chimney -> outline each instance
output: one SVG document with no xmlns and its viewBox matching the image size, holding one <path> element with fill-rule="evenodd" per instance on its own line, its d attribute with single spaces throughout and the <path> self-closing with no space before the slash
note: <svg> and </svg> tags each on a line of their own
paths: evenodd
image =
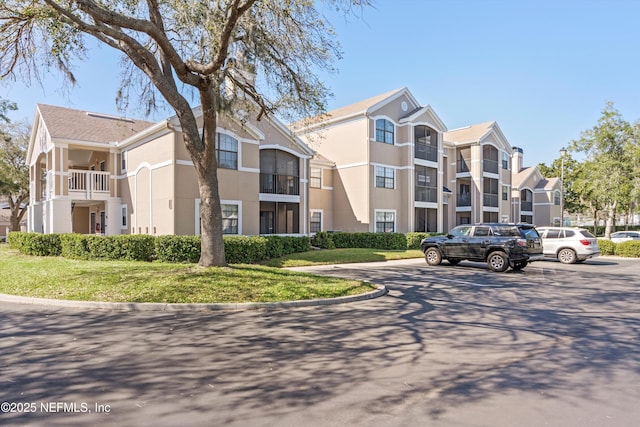
<svg viewBox="0 0 640 427">
<path fill-rule="evenodd" d="M 512 147 L 512 172 L 519 173 L 523 168 L 523 152 L 522 148 L 517 147 L 513 146 L 515 147 Z"/>
</svg>

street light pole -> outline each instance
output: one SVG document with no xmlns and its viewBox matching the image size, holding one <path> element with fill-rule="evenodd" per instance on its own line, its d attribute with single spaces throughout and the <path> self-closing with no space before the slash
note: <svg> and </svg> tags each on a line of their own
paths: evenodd
<svg viewBox="0 0 640 427">
<path fill-rule="evenodd" d="M 561 162 L 561 225 L 563 228 L 565 224 L 564 221 L 564 200 L 565 196 L 564 187 L 564 159 L 567 153 L 567 151 L 563 146 L 560 150 Z"/>
</svg>

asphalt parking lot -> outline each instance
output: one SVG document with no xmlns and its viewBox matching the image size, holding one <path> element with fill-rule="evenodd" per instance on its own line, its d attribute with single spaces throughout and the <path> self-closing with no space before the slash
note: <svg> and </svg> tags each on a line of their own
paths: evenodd
<svg viewBox="0 0 640 427">
<path fill-rule="evenodd" d="M 602 257 L 573 266 L 552 261 L 534 263 L 521 272 L 491 273 L 481 264 L 463 262 L 457 266 L 428 267 L 423 260 L 305 268 L 318 273 L 360 278 L 388 286 L 388 295 L 372 300 L 332 306 L 234 312 L 117 312 L 67 309 L 0 303 L 0 402 L 36 404 L 35 411 L 0 412 L 0 425 L 110 425 L 351 426 L 541 426 L 635 426 L 640 418 L 640 380 L 640 261 Z"/>
</svg>

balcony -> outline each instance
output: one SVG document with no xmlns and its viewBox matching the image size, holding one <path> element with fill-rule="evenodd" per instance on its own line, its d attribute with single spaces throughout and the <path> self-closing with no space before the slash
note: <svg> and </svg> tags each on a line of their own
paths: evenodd
<svg viewBox="0 0 640 427">
<path fill-rule="evenodd" d="M 483 159 L 483 171 L 485 172 L 497 174 L 499 170 L 499 165 L 498 161 L 494 160 Z"/>
<path fill-rule="evenodd" d="M 427 144 L 416 143 L 415 148 L 414 155 L 415 153 L 415 158 L 434 162 L 438 162 L 438 150 L 436 146 L 427 145 Z"/>
<path fill-rule="evenodd" d="M 68 187 L 69 193 L 72 197 L 86 200 L 97 199 L 101 200 L 109 197 L 111 192 L 110 187 L 110 176 L 109 172 L 93 171 L 84 171 L 69 170 L 69 176 Z"/>
<path fill-rule="evenodd" d="M 299 176 L 260 173 L 260 193 L 271 194 L 294 195 L 300 195 L 299 186 Z"/>
<path fill-rule="evenodd" d="M 471 206 L 471 197 L 469 193 L 464 193 L 462 194 L 458 194 L 456 198 L 456 206 L 459 207 L 467 207 Z"/>
<path fill-rule="evenodd" d="M 437 202 L 437 187 L 429 187 L 416 185 L 415 190 L 415 202 Z"/>
<path fill-rule="evenodd" d="M 484 193 L 483 196 L 483 201 L 484 207 L 497 207 L 499 206 L 498 201 L 498 195 L 496 194 Z"/>
<path fill-rule="evenodd" d="M 469 164 L 467 163 L 471 161 L 464 159 L 459 159 L 457 163 L 457 173 L 465 173 L 470 171 Z"/>
</svg>

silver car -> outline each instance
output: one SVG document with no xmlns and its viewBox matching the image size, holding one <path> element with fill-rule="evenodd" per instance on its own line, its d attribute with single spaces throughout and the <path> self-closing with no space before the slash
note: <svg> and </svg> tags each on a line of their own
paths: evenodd
<svg viewBox="0 0 640 427">
<path fill-rule="evenodd" d="M 612 242 L 619 243 L 624 241 L 633 240 L 640 240 L 640 232 L 636 231 L 619 231 L 621 232 L 616 232 L 611 234 L 610 239 Z"/>
<path fill-rule="evenodd" d="M 587 230 L 579 228 L 559 227 L 539 227 L 537 229 L 542 238 L 544 256 L 556 258 L 562 263 L 569 264 L 586 261 L 586 259 L 598 256 L 600 252 L 596 237 Z"/>
</svg>

